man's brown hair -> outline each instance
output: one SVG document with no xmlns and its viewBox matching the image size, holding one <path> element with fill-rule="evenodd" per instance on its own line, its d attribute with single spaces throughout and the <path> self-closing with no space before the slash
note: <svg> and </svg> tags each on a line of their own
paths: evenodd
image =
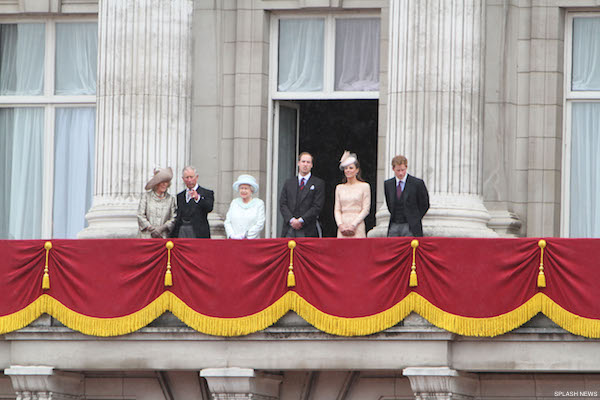
<svg viewBox="0 0 600 400">
<path fill-rule="evenodd" d="M 406 157 L 402 155 L 398 155 L 393 158 L 391 163 L 393 168 L 397 165 L 403 165 L 408 166 L 408 162 Z"/>
<path fill-rule="evenodd" d="M 307 152 L 301 152 L 298 157 L 298 161 L 300 161 L 303 155 L 307 155 L 311 157 L 311 162 L 315 163 L 314 162 L 314 158 L 311 153 Z"/>
</svg>

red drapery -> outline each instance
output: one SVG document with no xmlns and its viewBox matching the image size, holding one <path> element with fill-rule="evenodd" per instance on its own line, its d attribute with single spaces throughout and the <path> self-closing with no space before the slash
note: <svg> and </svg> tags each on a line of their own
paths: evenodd
<svg viewBox="0 0 600 400">
<path fill-rule="evenodd" d="M 437 326 L 464 335 L 493 336 L 515 329 L 541 311 L 569 332 L 590 337 L 600 337 L 600 267 L 600 241 L 593 239 L 548 239 L 542 254 L 538 239 L 496 239 L 420 238 L 414 253 L 417 286 L 408 285 L 414 256 L 410 238 L 346 239 L 307 239 L 297 239 L 292 259 L 295 287 L 287 287 L 291 253 L 286 238 L 245 241 L 174 239 L 170 259 L 173 286 L 165 286 L 168 257 L 167 241 L 158 239 L 86 240 L 51 240 L 51 250 L 44 249 L 45 241 L 0 241 L 0 333 L 9 332 L 27 325 L 44 312 L 51 314 L 67 326 L 87 334 L 103 336 L 124 334 L 143 327 L 165 311 L 170 310 L 192 328 L 205 333 L 227 336 L 245 334 L 264 329 L 290 310 L 294 310 L 316 327 L 326 332 L 341 335 L 361 335 L 373 333 L 397 324 L 411 311 L 415 311 Z M 46 252 L 48 256 L 49 289 L 42 289 Z M 539 283 L 540 265 L 542 261 L 545 286 Z"/>
</svg>

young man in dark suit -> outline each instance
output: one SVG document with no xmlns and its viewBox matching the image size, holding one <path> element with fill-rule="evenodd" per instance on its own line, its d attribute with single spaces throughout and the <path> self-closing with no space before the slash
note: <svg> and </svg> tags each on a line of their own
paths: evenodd
<svg viewBox="0 0 600 400">
<path fill-rule="evenodd" d="M 318 222 L 318 217 L 323 207 L 325 196 L 325 184 L 323 180 L 312 175 L 311 171 L 313 166 L 313 158 L 310 153 L 304 152 L 299 155 L 298 162 L 299 173 L 297 177 L 292 177 L 285 181 L 280 197 L 279 205 L 281 213 L 283 217 L 282 237 L 319 237 Z"/>
<path fill-rule="evenodd" d="M 388 231 L 388 237 L 399 236 L 423 236 L 423 233 L 421 220 L 428 210 L 430 205 L 428 192 L 423 180 L 407 174 L 407 160 L 405 156 L 397 155 L 392 160 L 392 167 L 395 175 L 396 176 L 384 182 L 384 187 L 387 206 L 391 216 Z"/>
<path fill-rule="evenodd" d="M 210 238 L 210 230 L 207 218 L 207 214 L 213 210 L 214 200 L 214 195 L 213 191 L 202 187 L 197 184 L 198 176 L 197 169 L 191 166 L 186 166 L 182 172 L 182 178 L 187 188 L 176 195 L 177 209 L 174 228 L 172 236 L 182 238 Z"/>
</svg>

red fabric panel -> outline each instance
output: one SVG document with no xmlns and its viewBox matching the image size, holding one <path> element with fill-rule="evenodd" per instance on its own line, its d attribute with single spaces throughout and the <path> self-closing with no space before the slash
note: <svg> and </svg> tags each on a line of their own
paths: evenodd
<svg viewBox="0 0 600 400">
<path fill-rule="evenodd" d="M 540 290 L 569 312 L 588 318 L 600 319 L 600 292 L 599 288 L 600 276 L 600 239 L 547 239 L 547 246 L 544 253 L 544 265 L 547 287 Z"/>
<path fill-rule="evenodd" d="M 173 250 L 172 269 L 174 285 L 170 290 L 195 311 L 210 316 L 228 318 L 245 316 L 259 312 L 272 304 L 287 292 L 287 276 L 289 261 L 289 252 L 286 240 L 280 239 L 250 240 L 211 240 L 177 239 Z"/>
<path fill-rule="evenodd" d="M 11 241 L 5 240 L 0 242 L 0 316 L 8 315 L 24 308 L 38 298 L 42 293 L 41 287 L 45 261 L 45 256 L 44 241 Z"/>
<path fill-rule="evenodd" d="M 117 240 L 105 240 L 52 240 L 53 247 L 50 253 L 52 257 L 50 268 L 50 289 L 44 291 L 71 309 L 87 316 L 106 318 L 124 316 L 140 310 L 158 297 L 164 290 L 164 277 L 167 261 L 166 240 L 125 239 Z"/>
<path fill-rule="evenodd" d="M 343 317 L 359 317 L 371 315 L 386 310 L 400 301 L 410 292 L 408 285 L 412 253 L 409 238 L 349 239 L 323 238 L 318 240 L 305 238 L 298 239 L 295 254 L 294 271 L 296 278 L 296 292 L 311 304 L 321 311 L 331 315 Z"/>
<path fill-rule="evenodd" d="M 294 253 L 295 291 L 313 306 L 327 314 L 349 318 L 373 315 L 389 309 L 414 291 L 442 310 L 455 315 L 480 318 L 497 316 L 514 310 L 540 291 L 571 313 L 600 320 L 600 306 L 598 286 L 600 279 L 600 239 L 548 239 L 544 260 L 547 288 L 537 288 L 540 251 L 537 239 L 498 239 L 420 238 L 416 254 L 418 285 L 415 289 L 408 286 L 412 257 L 411 238 L 345 239 L 323 239 L 299 238 Z M 0 241 L 0 316 L 10 315 L 35 301 L 42 293 L 46 293 L 74 311 L 89 316 L 107 318 L 129 315 L 145 307 L 163 293 L 167 260 L 166 239 L 121 239 L 117 240 L 53 240 L 49 260 L 50 289 L 42 292 L 41 285 L 45 258 L 44 241 Z M 195 311 L 213 317 L 232 318 L 256 314 L 271 305 L 287 292 L 289 253 L 286 239 L 246 240 L 211 240 L 175 239 L 171 260 L 174 285 L 168 289 Z"/>
<path fill-rule="evenodd" d="M 521 305 L 537 293 L 537 278 L 539 262 L 539 250 L 536 239 L 478 239 L 456 238 L 422 238 L 417 249 L 417 263 L 418 287 L 414 290 L 439 308 L 451 314 L 469 317 L 487 317 L 496 316 L 513 310 Z"/>
</svg>

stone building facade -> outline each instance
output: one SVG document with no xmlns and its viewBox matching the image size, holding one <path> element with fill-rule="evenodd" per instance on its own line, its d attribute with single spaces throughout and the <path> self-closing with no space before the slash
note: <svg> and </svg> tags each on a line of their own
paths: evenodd
<svg viewBox="0 0 600 400">
<path fill-rule="evenodd" d="M 336 141 L 314 163 L 335 167 L 345 139 L 352 141 L 352 115 L 367 105 L 375 110 L 368 143 L 375 149 L 363 165 L 371 165 L 377 218 L 371 237 L 385 233 L 388 215 L 383 199 L 383 180 L 391 176 L 390 160 L 398 152 L 409 158 L 409 172 L 426 180 L 433 204 L 424 222 L 425 235 L 482 237 L 595 236 L 594 231 L 581 233 L 569 221 L 576 221 L 581 211 L 593 214 L 575 186 L 575 144 L 577 103 L 596 103 L 594 84 L 576 90 L 577 20 L 600 17 L 599 2 L 591 0 L 0 0 L 0 24 L 45 23 L 49 33 L 56 22 L 95 21 L 98 27 L 97 88 L 92 100 L 59 97 L 34 101 L 50 109 L 63 105 L 96 105 L 93 201 L 86 217 L 89 225 L 78 236 L 84 238 L 134 237 L 137 231 L 135 211 L 142 187 L 156 165 L 170 165 L 176 171 L 191 163 L 198 168 L 202 185 L 216 190 L 215 208 L 210 220 L 215 238 L 223 235 L 223 219 L 233 195 L 231 186 L 238 174 L 253 174 L 261 185 L 259 196 L 267 201 L 267 237 L 276 236 L 278 178 L 294 170 L 293 155 L 325 137 L 323 132 L 302 130 L 312 121 L 307 113 L 320 111 L 329 126 L 341 125 L 351 133 L 336 131 Z M 273 327 L 247 337 L 222 339 L 198 334 L 166 314 L 152 326 L 124 337 L 97 339 L 68 330 L 48 316 L 19 331 L 5 335 L 0 343 L 1 397 L 24 399 L 349 399 L 545 399 L 563 395 L 600 397 L 598 341 L 573 336 L 541 317 L 499 338 L 463 338 L 436 328 L 414 315 L 389 331 L 363 338 L 337 338 L 319 332 L 291 313 Z M 338 19 L 378 20 L 378 90 L 347 91 L 335 89 L 335 24 Z M 323 20 L 323 88 L 311 91 L 280 89 L 281 20 Z M 43 206 L 38 237 L 52 237 L 53 207 Z M 0 108 L 30 106 L 30 98 L 0 95 Z M 43 197 L 52 200 L 53 179 L 45 179 Z M 349 114 L 338 114 L 322 102 L 334 102 Z M 294 120 L 287 125 L 288 147 L 283 146 L 286 113 Z M 177 179 L 172 188 L 180 191 L 184 185 Z M 52 167 L 54 160 L 46 157 L 43 164 Z"/>
</svg>

